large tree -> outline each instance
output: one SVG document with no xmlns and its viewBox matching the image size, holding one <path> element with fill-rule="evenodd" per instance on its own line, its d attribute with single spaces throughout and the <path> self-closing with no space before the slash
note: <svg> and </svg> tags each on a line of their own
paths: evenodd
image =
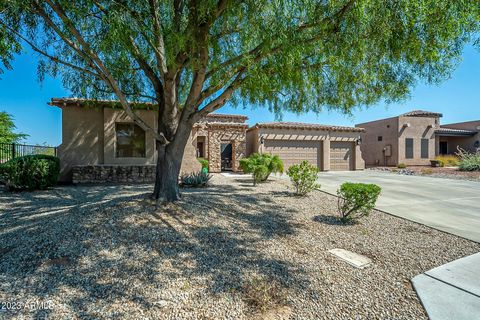
<svg viewBox="0 0 480 320">
<path fill-rule="evenodd" d="M 243 0 L 3 0 L 0 5 L 0 55 L 6 68 L 14 53 L 20 49 L 19 44 L 29 46 L 40 55 L 39 73 L 62 77 L 65 86 L 76 95 L 89 98 L 115 98 L 138 125 L 155 137 L 158 151 L 157 176 L 153 195 L 156 199 L 172 201 L 179 197 L 177 181 L 185 145 L 194 123 L 206 115 L 220 108 L 227 102 L 265 107 L 277 113 L 287 110 L 299 113 L 334 108 L 348 113 L 356 105 L 368 105 L 381 100 L 394 101 L 404 98 L 418 79 L 436 82 L 448 76 L 459 59 L 463 46 L 478 28 L 479 4 L 472 0 Z M 158 127 L 155 131 L 137 116 L 131 101 L 148 101 L 158 105 Z"/>
<path fill-rule="evenodd" d="M 0 144 L 8 144 L 17 143 L 29 136 L 27 134 L 19 133 L 15 132 L 16 127 L 14 123 L 13 118 L 9 113 L 0 110 Z M 2 146 L 11 151 L 11 147 Z"/>
</svg>

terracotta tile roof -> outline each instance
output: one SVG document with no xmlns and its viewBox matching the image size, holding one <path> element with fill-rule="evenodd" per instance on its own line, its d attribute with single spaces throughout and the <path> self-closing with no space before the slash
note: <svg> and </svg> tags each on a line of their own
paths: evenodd
<svg viewBox="0 0 480 320">
<path fill-rule="evenodd" d="M 116 108 L 121 108 L 121 103 L 117 100 L 96 100 L 80 98 L 52 98 L 48 104 L 52 106 L 62 107 L 75 106 L 97 105 L 98 106 Z M 207 117 L 209 119 L 232 119 L 244 121 L 248 120 L 248 117 L 242 115 L 224 114 L 208 114 Z M 137 108 L 151 110 L 156 109 L 157 105 L 153 103 L 149 102 L 131 102 L 134 109 Z"/>
<path fill-rule="evenodd" d="M 466 130 L 462 129 L 458 129 L 443 127 L 441 127 L 435 130 L 436 135 L 437 134 L 444 134 L 449 135 L 447 134 L 467 136 L 472 135 L 474 135 L 478 132 L 476 131 Z"/>
<path fill-rule="evenodd" d="M 443 117 L 443 114 L 439 113 L 421 110 L 415 110 L 408 112 L 400 115 L 400 116 L 411 117 Z"/>
<path fill-rule="evenodd" d="M 338 131 L 361 132 L 363 132 L 366 130 L 363 128 L 354 127 L 338 126 L 327 125 L 319 124 L 308 123 L 294 122 L 265 122 L 263 123 L 258 123 L 248 130 L 256 128 L 262 128 L 285 129 L 290 129 L 315 130 Z"/>
</svg>

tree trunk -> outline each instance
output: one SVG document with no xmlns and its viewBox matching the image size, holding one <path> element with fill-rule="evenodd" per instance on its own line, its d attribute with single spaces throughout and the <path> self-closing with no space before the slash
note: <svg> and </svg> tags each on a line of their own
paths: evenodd
<svg viewBox="0 0 480 320">
<path fill-rule="evenodd" d="M 191 126 L 187 125 L 180 125 L 177 130 L 174 140 L 167 145 L 163 145 L 157 142 L 157 154 L 156 177 L 154 190 L 152 196 L 158 203 L 171 202 L 179 200 L 180 196 L 178 180 L 180 172 L 185 147 L 191 132 Z"/>
</svg>

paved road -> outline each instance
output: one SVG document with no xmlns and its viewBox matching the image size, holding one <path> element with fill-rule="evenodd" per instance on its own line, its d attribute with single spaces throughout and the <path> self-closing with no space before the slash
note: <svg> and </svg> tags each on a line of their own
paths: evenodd
<svg viewBox="0 0 480 320">
<path fill-rule="evenodd" d="M 366 170 L 364 171 L 336 172 L 323 172 L 319 174 L 319 181 L 322 185 L 322 190 L 335 194 L 341 183 L 347 181 L 354 182 L 373 183 L 382 187 L 382 193 L 377 203 L 377 208 L 391 214 L 424 224 L 480 243 L 480 182 L 467 181 L 450 179 L 400 175 L 391 173 Z"/>
</svg>

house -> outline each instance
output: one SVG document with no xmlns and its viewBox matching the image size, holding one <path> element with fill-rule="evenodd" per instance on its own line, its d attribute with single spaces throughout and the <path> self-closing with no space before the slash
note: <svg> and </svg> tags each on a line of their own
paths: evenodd
<svg viewBox="0 0 480 320">
<path fill-rule="evenodd" d="M 474 121 L 444 125 L 440 124 L 441 113 L 420 110 L 416 110 L 394 117 L 355 125 L 366 130 L 362 134 L 361 151 L 367 166 L 396 166 L 401 163 L 408 165 L 430 165 L 430 159 L 434 159 L 437 155 L 454 154 L 459 146 L 468 151 L 475 151 L 479 146 L 480 134 L 480 121 Z"/>
<path fill-rule="evenodd" d="M 363 161 L 359 144 L 360 140 L 360 135 L 365 130 L 361 128 L 336 126 L 291 122 L 270 122 L 268 123 L 258 123 L 247 130 L 247 155 L 255 152 L 276 154 L 282 159 L 286 168 L 303 160 L 306 160 L 323 171 L 336 170 L 363 170 L 365 165 Z"/>
<path fill-rule="evenodd" d="M 181 172 L 196 172 L 201 168 L 197 158 L 202 157 L 209 160 L 209 172 L 240 171 L 239 159 L 254 152 L 268 152 L 278 154 L 284 161 L 287 168 L 292 164 L 307 160 L 322 170 L 350 170 L 363 169 L 364 165 L 359 145 L 361 128 L 341 127 L 301 123 L 260 123 L 249 129 L 246 123 L 247 117 L 240 115 L 211 114 L 194 125 L 183 156 Z M 100 100 L 95 101 L 75 98 L 53 98 L 48 104 L 62 109 L 62 142 L 58 149 L 58 155 L 61 161 L 60 181 L 77 183 L 88 182 L 145 182 L 154 180 L 156 162 L 155 139 L 134 123 L 126 114 L 117 101 Z M 144 103 L 135 103 L 134 108 L 139 116 L 155 130 L 157 122 L 157 114 L 154 104 Z"/>
</svg>

